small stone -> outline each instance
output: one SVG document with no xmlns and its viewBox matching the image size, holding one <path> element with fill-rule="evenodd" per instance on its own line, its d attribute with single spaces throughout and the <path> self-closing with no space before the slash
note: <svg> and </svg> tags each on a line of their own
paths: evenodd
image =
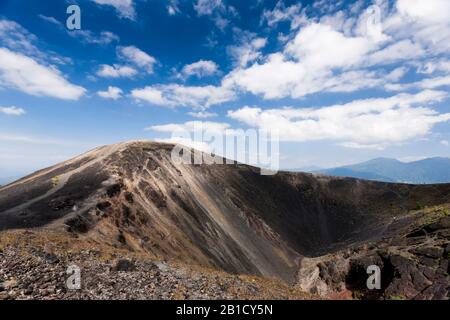
<svg viewBox="0 0 450 320">
<path fill-rule="evenodd" d="M 169 269 L 167 265 L 165 263 L 161 262 L 156 262 L 155 264 L 158 268 L 159 270 L 163 272 L 167 272 Z"/>
<path fill-rule="evenodd" d="M 31 286 L 27 288 L 26 288 L 23 293 L 25 295 L 31 295 L 33 292 L 34 291 L 32 287 Z"/>
<path fill-rule="evenodd" d="M 3 283 L 3 287 L 7 290 L 12 289 L 16 287 L 17 287 L 18 282 L 14 279 L 6 281 Z"/>
<path fill-rule="evenodd" d="M 45 258 L 46 261 L 51 264 L 56 264 L 60 262 L 59 258 L 54 254 L 50 253 L 46 253 L 44 258 Z"/>
<path fill-rule="evenodd" d="M 10 298 L 8 294 L 9 293 L 4 292 L 0 292 L 0 300 L 8 300 Z"/>
</svg>

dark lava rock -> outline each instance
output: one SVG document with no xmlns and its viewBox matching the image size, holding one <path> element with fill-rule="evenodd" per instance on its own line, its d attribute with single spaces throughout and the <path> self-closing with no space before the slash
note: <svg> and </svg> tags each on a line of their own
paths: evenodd
<svg viewBox="0 0 450 320">
<path fill-rule="evenodd" d="M 59 258 L 54 254 L 50 253 L 46 253 L 44 257 L 45 260 L 50 264 L 56 264 L 60 262 Z"/>
<path fill-rule="evenodd" d="M 65 223 L 68 227 L 68 231 L 71 232 L 86 233 L 89 229 L 89 224 L 88 220 L 84 217 L 83 217 L 79 215 L 75 217 L 67 220 L 66 219 Z"/>
<path fill-rule="evenodd" d="M 54 199 L 49 202 L 49 206 L 52 210 L 57 211 L 73 208 L 73 207 L 75 204 L 75 202 L 71 199 Z"/>
<path fill-rule="evenodd" d="M 438 258 L 442 257 L 444 251 L 442 248 L 438 247 L 423 247 L 425 248 L 420 248 L 412 251 L 412 253 L 434 259 L 438 259 Z"/>
<path fill-rule="evenodd" d="M 424 230 L 431 233 L 432 232 L 443 229 L 450 228 L 450 217 L 443 217 L 438 221 L 430 224 L 424 227 Z"/>
<path fill-rule="evenodd" d="M 119 259 L 116 264 L 113 268 L 113 271 L 119 271 L 128 272 L 137 270 L 135 265 L 132 261 L 125 259 Z"/>
<path fill-rule="evenodd" d="M 126 201 L 130 204 L 133 204 L 134 202 L 133 194 L 129 192 L 126 192 L 124 196 Z"/>
<path fill-rule="evenodd" d="M 111 203 L 108 201 L 104 201 L 97 204 L 97 209 L 101 210 L 102 211 L 106 209 L 111 207 Z"/>
<path fill-rule="evenodd" d="M 117 195 L 121 192 L 123 185 L 119 183 L 115 184 L 114 184 L 108 187 L 107 191 L 107 195 L 111 198 Z"/>
</svg>

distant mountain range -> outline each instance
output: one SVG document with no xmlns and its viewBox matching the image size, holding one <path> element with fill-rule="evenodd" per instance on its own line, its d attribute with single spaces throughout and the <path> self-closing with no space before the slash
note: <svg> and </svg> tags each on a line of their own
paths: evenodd
<svg viewBox="0 0 450 320">
<path fill-rule="evenodd" d="M 333 176 L 340 176 L 351 177 L 370 180 L 375 180 L 389 182 L 394 182 L 420 184 L 445 183 L 450 183 L 450 158 L 434 157 L 412 162 L 405 163 L 395 159 L 385 158 L 378 158 L 357 164 L 328 169 L 315 170 L 310 172 Z"/>
</svg>

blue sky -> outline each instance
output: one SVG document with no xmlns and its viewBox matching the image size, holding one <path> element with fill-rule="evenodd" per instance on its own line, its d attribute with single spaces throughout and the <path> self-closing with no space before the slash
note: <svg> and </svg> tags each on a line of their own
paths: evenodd
<svg viewBox="0 0 450 320">
<path fill-rule="evenodd" d="M 237 0 L 82 0 L 76 1 L 0 0 L 0 177 L 16 176 L 62 161 L 96 146 L 134 139 L 170 139 L 170 128 L 191 128 L 193 121 L 204 121 L 206 127 L 215 130 L 242 128 L 278 129 L 281 137 L 281 165 L 284 169 L 311 166 L 329 167 L 358 162 L 377 157 L 394 157 L 405 161 L 434 156 L 450 156 L 449 104 L 450 66 L 450 2 L 446 0 L 305 1 Z M 81 7 L 81 31 L 69 31 L 66 27 L 66 7 L 75 3 Z"/>
</svg>

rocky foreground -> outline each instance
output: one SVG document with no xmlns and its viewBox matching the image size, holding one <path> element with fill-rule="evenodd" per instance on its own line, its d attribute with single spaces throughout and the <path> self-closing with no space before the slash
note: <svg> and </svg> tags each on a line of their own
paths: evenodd
<svg viewBox="0 0 450 320">
<path fill-rule="evenodd" d="M 63 299 L 103 300 L 130 299 L 146 300 L 225 299 L 317 299 L 317 296 L 307 294 L 278 280 L 242 275 L 233 275 L 197 266 L 184 266 L 178 263 L 150 260 L 123 250 L 98 246 L 92 242 L 76 238 L 64 239 L 65 235 L 36 231 L 20 231 L 0 234 L 0 300 L 17 299 L 23 300 L 38 299 L 48 300 Z M 65 284 L 69 276 L 66 272 L 69 265 L 78 265 L 81 269 L 81 290 L 69 290 Z"/>
</svg>

